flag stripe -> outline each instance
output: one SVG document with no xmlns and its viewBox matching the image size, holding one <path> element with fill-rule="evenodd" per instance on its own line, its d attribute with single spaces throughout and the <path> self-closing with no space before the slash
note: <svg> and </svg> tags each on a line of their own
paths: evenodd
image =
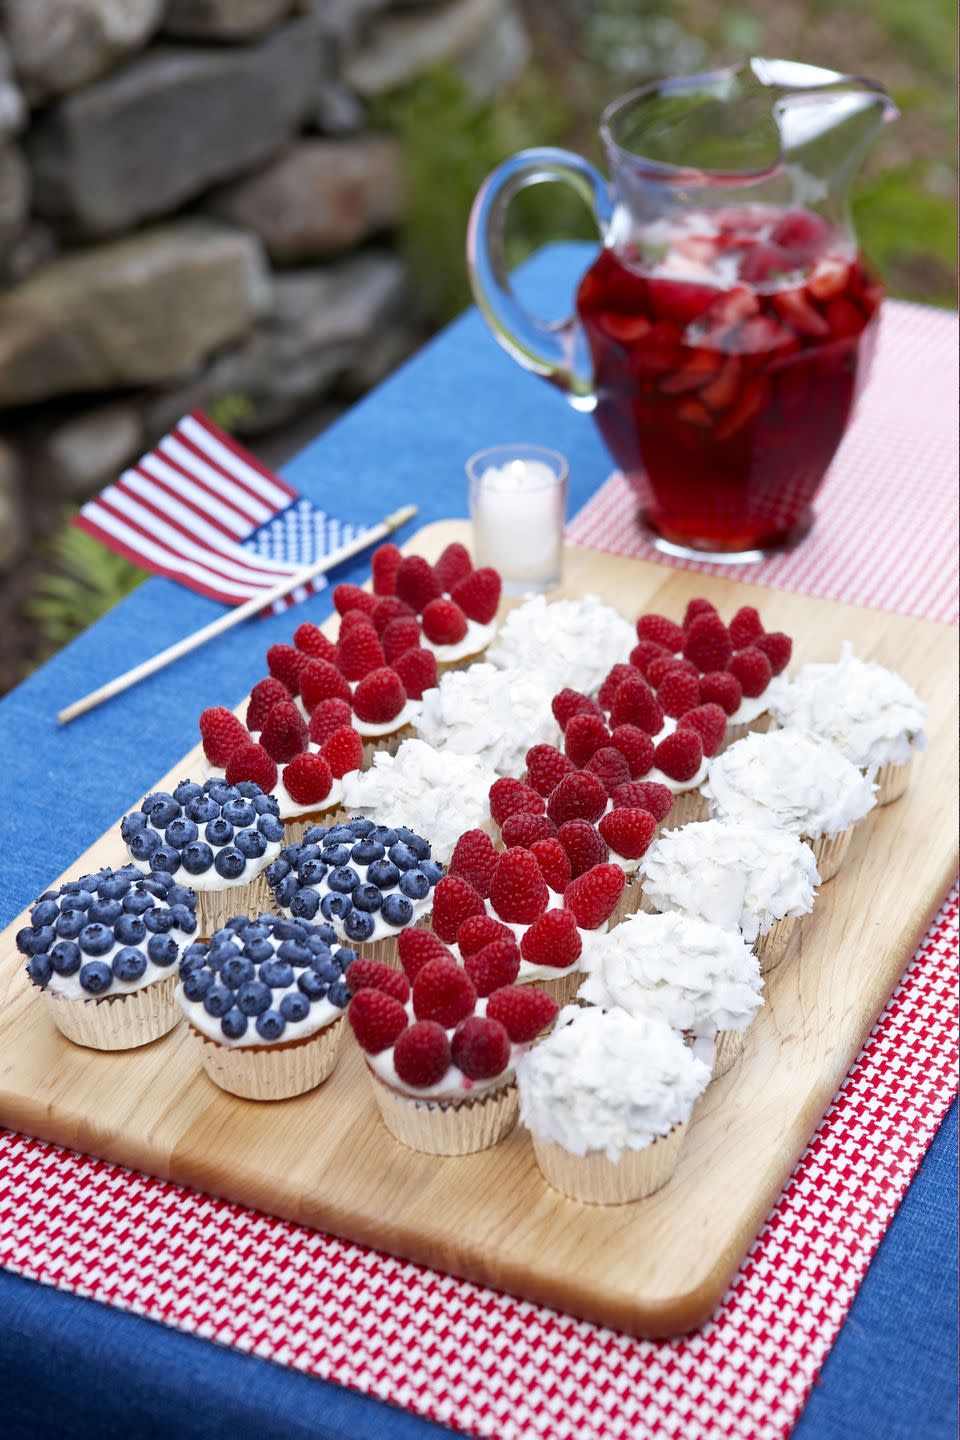
<svg viewBox="0 0 960 1440">
<path fill-rule="evenodd" d="M 209 585 L 219 584 L 234 597 L 249 598 L 263 589 L 259 582 L 252 583 L 249 579 L 226 575 L 215 565 L 202 556 L 198 558 L 168 544 L 163 535 L 153 530 L 149 519 L 145 526 L 136 508 L 116 502 L 124 497 L 102 496 L 97 504 L 95 516 L 91 517 L 105 530 L 122 536 L 128 544 L 134 544 L 138 537 L 143 553 L 149 558 Z"/>
<path fill-rule="evenodd" d="M 181 421 L 177 429 L 180 436 L 194 445 L 223 470 L 247 485 L 277 511 L 284 509 L 298 494 L 292 487 L 264 466 L 251 454 L 238 445 L 230 436 L 221 431 L 206 418 L 194 413 Z"/>
<path fill-rule="evenodd" d="M 249 535 L 251 527 L 250 518 L 230 505 L 217 493 L 204 485 L 196 475 L 191 475 L 155 452 L 142 458 L 135 467 L 178 494 L 180 498 L 191 504 L 210 521 L 234 538 L 242 539 Z"/>
<path fill-rule="evenodd" d="M 158 546 L 153 546 L 131 527 L 121 524 L 105 510 L 92 515 L 84 511 L 74 519 L 74 524 L 135 564 L 149 568 L 151 572 L 181 583 L 212 599 L 236 605 L 250 598 L 250 593 L 239 594 L 225 588 L 219 577 L 202 575 L 200 566 L 189 567 L 193 573 L 188 574 L 182 562 L 178 563 Z"/>
<path fill-rule="evenodd" d="M 247 517 L 255 525 L 259 525 L 277 512 L 257 496 L 213 465 L 174 434 L 165 437 L 158 446 L 160 452 L 225 499 L 235 509 Z"/>
</svg>

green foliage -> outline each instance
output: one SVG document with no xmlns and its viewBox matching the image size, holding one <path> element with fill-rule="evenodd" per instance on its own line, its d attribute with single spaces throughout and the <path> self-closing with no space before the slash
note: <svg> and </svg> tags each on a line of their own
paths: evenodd
<svg viewBox="0 0 960 1440">
<path fill-rule="evenodd" d="M 252 412 L 253 406 L 249 398 L 238 392 L 229 392 L 221 396 L 206 407 L 207 415 L 224 431 L 231 433 L 238 422 L 244 419 Z"/>
<path fill-rule="evenodd" d="M 854 213 L 863 248 L 893 294 L 950 307 L 956 305 L 957 220 L 952 188 L 945 195 L 925 186 L 912 165 L 879 172 L 860 187 L 855 198 Z"/>
<path fill-rule="evenodd" d="M 24 613 L 39 635 L 43 653 L 35 656 L 38 664 L 85 630 L 140 584 L 145 577 L 143 571 L 108 549 L 71 523 L 72 512 L 66 512 L 63 524 L 51 540 L 44 558 L 47 567 L 38 574 L 31 593 L 24 606 Z"/>
</svg>

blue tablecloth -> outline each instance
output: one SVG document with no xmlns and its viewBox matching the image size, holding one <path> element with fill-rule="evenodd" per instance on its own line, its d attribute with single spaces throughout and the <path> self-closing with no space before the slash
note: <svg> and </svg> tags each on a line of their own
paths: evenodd
<svg viewBox="0 0 960 1440">
<path fill-rule="evenodd" d="M 204 705 L 237 701 L 261 674 L 265 647 L 291 633 L 289 616 L 239 628 L 62 731 L 54 723 L 55 710 L 218 615 L 219 607 L 165 580 L 153 579 L 0 703 L 5 804 L 0 809 L 0 916 L 4 925 L 195 742 L 197 714 Z M 0 1272 L 0 1434 L 10 1437 L 180 1437 L 347 1436 L 397 1440 L 434 1434 L 439 1427 L 337 1387 Z M 593 426 L 547 386 L 525 377 L 495 345 L 477 313 L 469 312 L 292 462 L 284 472 L 297 488 L 343 518 L 369 524 L 402 502 L 415 501 L 421 509 L 415 525 L 465 512 L 464 459 L 483 445 L 519 440 L 552 445 L 571 459 L 571 514 L 604 481 L 611 467 Z M 881 1246 L 796 1431 L 803 1440 L 861 1437 L 879 1440 L 943 1440 L 956 1434 L 956 1106 Z M 553 246 L 540 253 L 521 273 L 521 293 L 542 313 L 560 314 L 590 251 L 584 246 Z M 323 620 L 332 607 L 324 594 L 302 605 L 297 617 Z M 363 558 L 339 578 L 360 578 L 368 562 Z"/>
</svg>

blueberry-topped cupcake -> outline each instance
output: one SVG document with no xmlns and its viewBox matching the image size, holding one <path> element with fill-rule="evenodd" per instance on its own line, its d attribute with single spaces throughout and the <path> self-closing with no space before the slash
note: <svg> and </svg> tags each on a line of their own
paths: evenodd
<svg viewBox="0 0 960 1440">
<path fill-rule="evenodd" d="M 31 924 L 17 932 L 17 948 L 29 958 L 26 967 L 61 1032 L 76 1043 L 105 1051 L 133 1048 L 161 1037 L 178 1023 L 179 1013 L 174 998 L 179 958 L 197 932 L 196 898 L 191 888 L 178 884 L 168 872 L 142 875 L 134 865 L 84 875 L 42 895 L 31 910 Z"/>
<path fill-rule="evenodd" d="M 137 869 L 163 872 L 198 893 L 197 916 L 201 934 L 207 935 L 238 912 L 254 916 L 269 904 L 269 891 L 261 875 L 280 852 L 283 831 L 278 802 L 253 782 L 243 781 L 234 786 L 214 777 L 201 785 L 189 780 L 181 781 L 171 794 L 156 791 L 145 798 L 138 810 L 125 816 L 120 831 Z"/>
<path fill-rule="evenodd" d="M 199 1046 L 203 1067 L 218 1087 L 245 1098 L 267 1100 L 293 1097 L 318 1086 L 334 1068 L 342 1037 L 341 1018 L 351 996 L 343 973 L 357 957 L 354 950 L 341 947 L 332 926 L 263 914 L 256 919 L 234 916 L 207 940 L 190 945 L 181 959 L 176 999 Z"/>
<path fill-rule="evenodd" d="M 342 940 L 387 963 L 397 964 L 396 937 L 403 930 L 421 920 L 432 908 L 434 888 L 444 872 L 432 858 L 430 842 L 404 827 L 377 826 L 372 820 L 357 818 L 328 828 L 314 827 L 306 832 L 302 841 L 283 850 L 266 871 L 278 908 L 294 919 L 327 921 Z"/>
</svg>

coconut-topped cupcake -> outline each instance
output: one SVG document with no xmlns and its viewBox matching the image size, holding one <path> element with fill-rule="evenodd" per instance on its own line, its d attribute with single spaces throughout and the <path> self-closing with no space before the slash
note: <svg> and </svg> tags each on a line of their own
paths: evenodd
<svg viewBox="0 0 960 1440">
<path fill-rule="evenodd" d="M 665 832 L 652 844 L 643 861 L 641 873 L 645 908 L 660 911 L 678 911 L 740 934 L 758 956 L 763 974 L 771 970 L 783 957 L 797 920 L 812 910 L 819 878 L 813 851 L 799 837 L 761 825 L 727 820 L 711 820 Z"/>
<path fill-rule="evenodd" d="M 637 914 L 597 941 L 586 960 L 588 976 L 579 991 L 579 998 L 606 1009 L 618 1007 L 634 1015 L 658 1016 L 691 1041 L 698 1056 L 711 1067 L 714 1079 L 726 1072 L 742 1050 L 745 1034 L 762 1002 L 762 984 L 759 962 L 747 942 L 735 933 L 698 918 L 676 912 L 657 915 Z"/>
<path fill-rule="evenodd" d="M 16 947 L 29 958 L 26 968 L 31 980 L 39 987 L 56 1025 L 71 1041 L 96 1049 L 117 1050 L 141 1046 L 167 1033 L 180 1019 L 174 999 L 177 960 L 197 930 L 194 893 L 167 873 L 143 875 L 132 865 L 85 875 L 41 896 L 31 911 L 31 924 L 17 932 Z"/>
<path fill-rule="evenodd" d="M 536 675 L 520 669 L 499 669 L 485 662 L 441 675 L 438 686 L 424 693 L 422 712 L 415 723 L 418 736 L 436 750 L 479 759 L 501 776 L 521 773 L 527 751 L 533 743 L 556 744 L 561 734 L 551 709 L 552 688 L 542 684 Z"/>
<path fill-rule="evenodd" d="M 594 596 L 550 602 L 539 595 L 526 600 L 508 614 L 488 657 L 498 668 L 522 671 L 533 676 L 552 693 L 564 686 L 592 695 L 613 665 L 626 659 L 634 642 L 633 628 L 623 616 Z"/>
<path fill-rule="evenodd" d="M 516 1061 L 521 1120 L 531 1134 L 538 1164 L 547 1183 L 573 1199 L 602 1204 L 625 1203 L 647 1196 L 670 1180 L 693 1106 L 710 1081 L 710 1071 L 666 1022 L 646 1016 L 640 1018 L 620 1009 L 572 1008 L 563 1011 L 552 1034 Z"/>
<path fill-rule="evenodd" d="M 842 863 L 855 827 L 875 806 L 875 785 L 828 741 L 805 730 L 778 731 L 748 734 L 711 763 L 709 777 L 703 789 L 713 817 L 758 824 L 806 839 L 814 850 L 822 884 L 834 876 Z"/>
<path fill-rule="evenodd" d="M 913 753 L 926 747 L 927 708 L 903 677 L 873 661 L 862 661 L 854 655 L 851 644 L 844 643 L 839 662 L 804 665 L 792 680 L 783 680 L 773 687 L 770 709 L 780 725 L 788 729 L 803 729 L 831 742 L 852 764 L 872 775 L 878 785 L 877 804 L 887 804 L 899 797 L 906 788 Z"/>
</svg>

